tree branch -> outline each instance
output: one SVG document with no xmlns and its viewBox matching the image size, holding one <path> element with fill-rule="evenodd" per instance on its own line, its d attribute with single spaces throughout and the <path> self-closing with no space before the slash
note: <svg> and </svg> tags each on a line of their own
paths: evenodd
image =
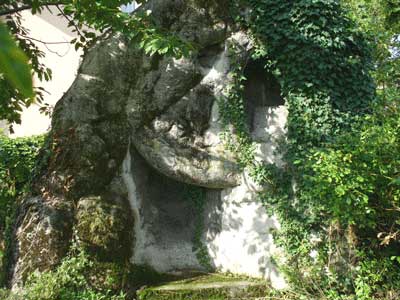
<svg viewBox="0 0 400 300">
<path fill-rule="evenodd" d="M 18 34 L 17 33 L 18 37 L 28 40 L 36 41 L 37 42 L 48 45 L 57 44 L 71 44 L 71 43 L 67 41 L 53 42 L 47 42 L 31 37 L 26 36 L 24 35 Z"/>
<path fill-rule="evenodd" d="M 31 5 L 25 5 L 23 6 L 22 6 L 15 8 L 4 11 L 0 11 L 0 16 L 5 16 L 13 14 L 24 10 L 31 9 Z"/>
<path fill-rule="evenodd" d="M 61 9 L 59 5 L 56 5 L 56 7 L 59 11 L 59 12 L 69 23 L 70 24 L 74 27 L 78 36 L 83 36 L 80 30 L 74 21 L 66 15 L 62 9 Z"/>
<path fill-rule="evenodd" d="M 0 11 L 0 17 L 3 16 L 11 15 L 22 11 L 27 10 L 32 8 L 32 5 L 24 5 L 22 6 L 6 10 Z M 63 1 L 47 1 L 49 2 L 44 2 L 39 5 L 41 6 L 58 5 L 67 4 Z"/>
</svg>

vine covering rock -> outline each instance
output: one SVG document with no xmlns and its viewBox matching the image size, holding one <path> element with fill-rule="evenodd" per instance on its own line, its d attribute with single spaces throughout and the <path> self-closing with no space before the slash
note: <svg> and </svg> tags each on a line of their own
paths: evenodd
<svg viewBox="0 0 400 300">
<path fill-rule="evenodd" d="M 399 223 L 399 213 L 383 213 L 384 209 L 395 211 L 398 204 L 398 186 L 395 182 L 398 162 L 394 156 L 388 170 L 374 171 L 370 161 L 366 162 L 363 157 L 363 151 L 374 153 L 371 147 L 367 150 L 365 142 L 376 143 L 380 131 L 382 142 L 386 145 L 373 161 L 380 160 L 379 155 L 394 155 L 400 141 L 393 135 L 399 126 L 389 120 L 397 120 L 397 104 L 391 102 L 378 105 L 392 107 L 393 111 L 384 115 L 386 125 L 371 122 L 370 113 L 381 115 L 382 111 L 374 109 L 378 101 L 373 80 L 370 74 L 373 68 L 370 48 L 364 36 L 348 18 L 339 1 L 251 1 L 235 1 L 236 16 L 247 8 L 248 15 L 239 17 L 243 27 L 252 33 L 256 46 L 252 59 L 263 59 L 266 68 L 274 74 L 280 83 L 289 113 L 287 124 L 287 137 L 281 148 L 284 152 L 285 168 L 274 165 L 261 165 L 255 161 L 248 129 L 244 124 L 243 85 L 247 79 L 243 75 L 244 66 L 238 65 L 233 76 L 237 81 L 227 89 L 226 99 L 222 102 L 224 122 L 235 126 L 237 138 L 227 140 L 229 147 L 234 150 L 239 161 L 246 166 L 255 181 L 266 186 L 265 191 L 260 196 L 272 214 L 277 214 L 283 226 L 276 236 L 276 242 L 285 249 L 286 257 L 281 265 L 293 285 L 313 293 L 318 292 L 335 299 L 355 293 L 361 299 L 369 299 L 383 292 L 388 295 L 399 288 L 398 255 L 392 256 L 399 242 L 393 235 Z M 380 272 L 379 268 L 391 274 L 373 280 L 367 278 L 365 272 Z M 378 225 L 391 233 L 382 241 L 383 233 L 379 233 Z M 394 195 L 388 198 L 379 191 L 380 184 L 386 192 Z M 383 264 L 380 268 L 377 264 L 378 260 Z"/>
</svg>

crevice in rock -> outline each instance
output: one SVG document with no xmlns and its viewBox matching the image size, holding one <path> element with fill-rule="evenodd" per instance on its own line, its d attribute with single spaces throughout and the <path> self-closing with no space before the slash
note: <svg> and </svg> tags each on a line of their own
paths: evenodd
<svg viewBox="0 0 400 300">
<path fill-rule="evenodd" d="M 247 79 L 245 83 L 244 96 L 246 105 L 245 109 L 247 118 L 247 123 L 251 132 L 254 130 L 255 124 L 254 125 L 256 111 L 262 107 L 276 107 L 286 104 L 281 94 L 281 88 L 277 80 L 274 75 L 266 70 L 265 65 L 261 60 L 251 60 L 247 65 L 245 69 L 244 74 Z"/>
</svg>

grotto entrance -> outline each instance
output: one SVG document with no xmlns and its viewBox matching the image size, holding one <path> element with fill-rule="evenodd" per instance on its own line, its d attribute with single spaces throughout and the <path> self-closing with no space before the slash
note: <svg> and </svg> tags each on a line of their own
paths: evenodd
<svg viewBox="0 0 400 300">
<path fill-rule="evenodd" d="M 256 115 L 262 110 L 272 107 L 284 106 L 285 102 L 281 94 L 281 89 L 279 83 L 272 73 L 269 72 L 265 69 L 263 61 L 259 60 L 251 60 L 245 68 L 244 74 L 247 79 L 245 82 L 244 93 L 244 97 L 246 105 L 245 110 L 246 110 L 247 122 L 250 132 L 254 132 L 255 126 L 258 121 Z"/>
<path fill-rule="evenodd" d="M 205 271 L 204 259 L 213 268 L 241 274 L 249 274 L 257 277 L 270 278 L 277 275 L 271 260 L 273 245 L 273 239 L 270 230 L 277 227 L 276 220 L 268 216 L 249 180 L 242 176 L 237 186 L 220 189 L 197 188 L 165 176 L 149 165 L 139 152 L 132 148 L 131 153 L 134 164 L 130 169 L 132 180 L 136 185 L 135 197 L 140 206 L 140 219 L 136 242 L 133 248 L 132 263 L 150 265 L 160 272 L 191 270 Z M 266 71 L 261 61 L 250 61 L 245 70 L 246 81 L 244 92 L 246 103 L 246 117 L 253 140 L 257 143 L 256 159 L 275 163 L 280 158 L 273 153 L 277 149 L 275 140 L 284 134 L 286 112 L 279 84 L 272 74 Z M 198 198 L 199 189 L 204 198 L 200 210 L 196 208 L 202 200 Z"/>
</svg>

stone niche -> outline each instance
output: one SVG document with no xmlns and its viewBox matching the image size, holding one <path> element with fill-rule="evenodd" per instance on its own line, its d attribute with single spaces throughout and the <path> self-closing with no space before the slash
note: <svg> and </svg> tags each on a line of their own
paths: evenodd
<svg viewBox="0 0 400 300">
<path fill-rule="evenodd" d="M 168 272 L 182 270 L 205 270 L 198 261 L 193 250 L 193 241 L 195 234 L 196 226 L 195 221 L 196 217 L 192 204 L 188 198 L 188 193 L 189 185 L 175 181 L 160 173 L 148 165 L 146 162 L 135 150 L 131 149 L 131 176 L 136 187 L 136 191 L 134 197 L 130 196 L 131 208 L 137 207 L 139 211 L 135 226 L 135 239 L 133 247 L 131 262 L 134 264 L 147 265 L 160 272 Z"/>
<path fill-rule="evenodd" d="M 280 253 L 274 245 L 271 230 L 279 229 L 279 224 L 276 218 L 268 216 L 257 196 L 260 187 L 253 183 L 245 171 L 241 176 L 239 185 L 231 188 L 217 189 L 205 189 L 205 207 L 203 213 L 203 222 L 202 242 L 208 251 L 209 263 L 216 270 L 269 279 L 276 288 L 285 287 L 285 282 L 272 262 L 271 256 Z M 132 263 L 148 265 L 161 272 L 170 272 L 188 270 L 206 270 L 196 257 L 193 241 L 196 235 L 196 212 L 185 192 L 190 186 L 167 177 L 151 167 L 135 150 L 130 149 L 130 169 L 132 179 L 136 186 L 136 201 L 139 205 L 139 227 L 135 231 L 136 238 L 133 247 Z M 278 83 L 272 74 L 268 73 L 259 61 L 251 61 L 245 70 L 247 79 L 245 86 L 246 112 L 251 133 L 257 144 L 257 159 L 280 164 L 280 157 L 275 152 L 278 139 L 283 137 L 285 132 L 286 110 Z"/>
<path fill-rule="evenodd" d="M 254 132 L 259 125 L 260 120 L 259 115 L 267 111 L 271 111 L 280 106 L 284 106 L 284 100 L 281 94 L 280 86 L 275 77 L 265 69 L 263 61 L 258 60 L 251 60 L 246 67 L 244 74 L 247 79 L 245 83 L 244 95 L 246 102 L 246 109 L 247 121 L 251 132 Z M 265 118 L 275 118 L 267 114 Z"/>
<path fill-rule="evenodd" d="M 250 178 L 246 174 L 242 174 L 242 182 L 238 187 L 223 189 L 209 189 L 203 188 L 205 205 L 202 214 L 203 222 L 202 243 L 208 253 L 208 262 L 214 271 L 231 272 L 270 280 L 276 288 L 285 287 L 284 281 L 272 263 L 271 256 L 278 253 L 274 245 L 271 230 L 279 228 L 277 220 L 273 217 L 269 217 L 257 196 L 258 187 L 252 183 Z M 136 200 L 139 204 L 139 217 L 135 227 L 135 238 L 132 249 L 131 263 L 150 266 L 158 272 L 177 273 L 196 270 L 203 271 L 211 271 L 199 261 L 193 240 L 198 236 L 197 227 L 197 211 L 193 206 L 193 202 L 188 197 L 187 191 L 194 187 L 172 180 L 155 170 L 146 163 L 135 150 L 131 150 L 132 154 L 132 177 L 137 187 L 135 195 Z"/>
<path fill-rule="evenodd" d="M 278 165 L 282 165 L 281 156 L 282 156 L 281 149 L 278 152 L 279 141 L 285 138 L 286 132 L 287 108 L 285 105 L 285 101 L 281 93 L 281 89 L 279 83 L 272 73 L 268 72 L 262 62 L 258 60 L 253 60 L 248 63 L 244 73 L 247 80 L 245 84 L 244 95 L 246 101 L 245 111 L 246 109 L 247 122 L 253 139 L 257 144 L 257 158 L 261 161 Z"/>
</svg>

